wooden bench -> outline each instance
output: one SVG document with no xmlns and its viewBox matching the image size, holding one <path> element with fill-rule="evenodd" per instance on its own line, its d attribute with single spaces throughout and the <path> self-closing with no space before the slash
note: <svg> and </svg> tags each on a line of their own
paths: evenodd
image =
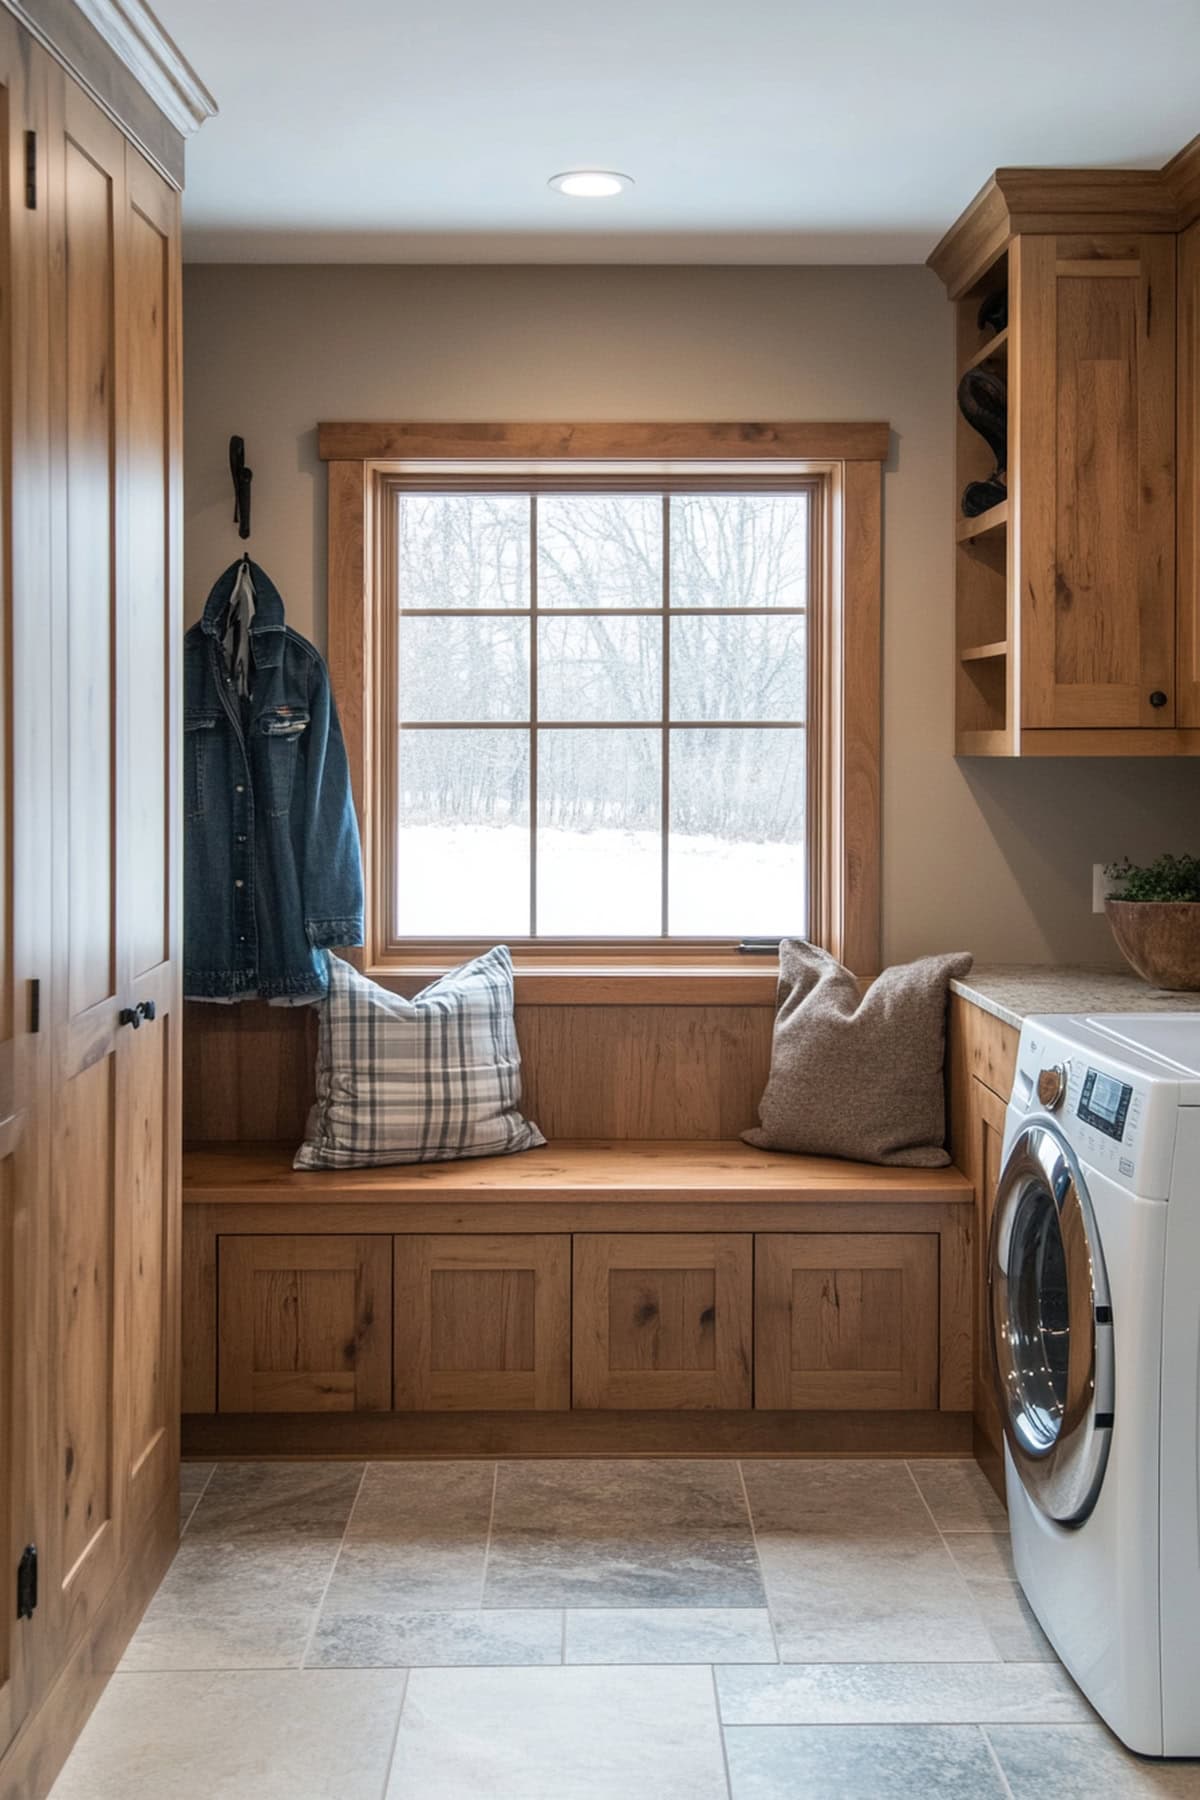
<svg viewBox="0 0 1200 1800">
<path fill-rule="evenodd" d="M 190 1453 L 262 1454 L 949 1453 L 971 1453 L 972 1185 L 957 1169 L 901 1170 L 757 1151 L 738 1141 L 638 1142 L 563 1141 L 514 1157 L 331 1173 L 293 1172 L 290 1144 L 204 1145 L 184 1158 L 184 1434 Z"/>
</svg>

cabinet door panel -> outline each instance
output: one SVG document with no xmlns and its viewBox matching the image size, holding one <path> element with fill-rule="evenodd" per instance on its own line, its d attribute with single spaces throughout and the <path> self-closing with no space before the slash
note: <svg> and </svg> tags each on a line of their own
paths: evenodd
<svg viewBox="0 0 1200 1800">
<path fill-rule="evenodd" d="M 392 1287 L 390 1238 L 339 1236 L 250 1237 L 224 1236 L 219 1243 L 218 1408 L 224 1412 L 388 1411 L 391 1404 L 391 1341 Z"/>
<path fill-rule="evenodd" d="M 566 1235 L 399 1236 L 395 1241 L 395 1403 L 397 1410 L 564 1410 L 570 1405 L 570 1240 Z"/>
<path fill-rule="evenodd" d="M 51 1259 L 55 1313 L 57 1527 L 49 1549 L 63 1638 L 71 1641 L 96 1612 L 119 1566 L 121 1522 L 115 1386 L 115 1315 L 120 1299 L 115 1233 L 122 1196 L 120 1096 L 130 1034 L 118 1026 L 121 975 L 117 941 L 121 880 L 119 844 L 123 635 L 118 592 L 119 396 L 124 375 L 119 317 L 125 145 L 119 133 L 71 82 L 64 83 L 60 121 L 49 146 L 51 235 L 58 240 L 55 304 L 60 328 L 52 371 L 55 530 L 66 547 L 55 595 L 55 662 L 63 704 L 55 716 L 59 778 L 53 805 L 55 837 L 55 1042 L 54 1223 Z"/>
<path fill-rule="evenodd" d="M 1013 248 L 1011 301 L 1017 337 L 1014 395 L 1009 417 L 1019 489 L 1018 588 L 1022 598 L 1022 724 L 1028 728 L 1168 727 L 1175 724 L 1175 245 L 1171 235 L 1086 240 L 1022 235 Z"/>
<path fill-rule="evenodd" d="M 120 1089 L 121 1192 L 129 1198 L 118 1214 L 119 1339 L 117 1356 L 121 1469 L 131 1530 L 138 1530 L 173 1486 L 178 1459 L 178 1341 L 180 1210 L 180 1009 L 176 789 L 179 614 L 178 475 L 179 256 L 178 197 L 129 145 L 125 151 L 121 324 L 125 381 L 122 395 L 118 583 L 122 641 L 119 688 L 125 747 L 120 788 L 118 960 L 123 1003 L 154 1012 L 128 1039 Z"/>
<path fill-rule="evenodd" d="M 574 1239 L 573 1326 L 573 1404 L 578 1408 L 648 1409 L 741 1408 L 751 1403 L 752 1241 L 748 1235 L 684 1235 L 582 1234 Z"/>
<path fill-rule="evenodd" d="M 811 1408 L 922 1409 L 938 1405 L 939 1248 L 936 1234 L 814 1234 L 760 1235 L 756 1240 L 755 1305 L 755 1406 L 765 1409 Z"/>
<path fill-rule="evenodd" d="M 997 1455 L 1002 1451 L 1003 1429 L 994 1390 L 991 1355 L 987 1281 L 990 1228 L 1002 1165 L 1002 1151 L 1006 1112 L 1005 1103 L 978 1080 L 972 1080 L 970 1117 L 973 1145 L 971 1175 L 976 1187 L 977 1250 L 976 1283 L 976 1326 L 974 1406 L 975 1423 Z"/>
<path fill-rule="evenodd" d="M 0 255 L 6 275 L 0 286 L 0 414 L 9 424 L 0 439 L 0 531 L 6 556 L 0 558 L 0 945 L 0 1179 L 0 1554 L 11 1581 L 26 1544 L 42 1543 L 47 1514 L 48 1430 L 44 1388 L 50 1359 L 48 1300 L 50 1032 L 32 1030 L 32 983 L 48 999 L 51 870 L 49 837 L 51 744 L 47 673 L 50 657 L 48 590 L 49 485 L 45 395 L 48 377 L 47 214 L 24 206 L 24 132 L 33 128 L 44 143 L 50 77 L 62 78 L 6 12 L 0 16 Z M 0 1624 L 0 1757 L 14 1737 L 45 1678 L 48 1607 L 19 1621 L 8 1588 Z"/>
</svg>

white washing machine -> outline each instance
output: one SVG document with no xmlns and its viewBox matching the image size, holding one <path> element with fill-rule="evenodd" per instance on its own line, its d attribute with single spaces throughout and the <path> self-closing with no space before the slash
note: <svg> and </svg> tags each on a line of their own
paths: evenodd
<svg viewBox="0 0 1200 1800">
<path fill-rule="evenodd" d="M 1060 1657 L 1095 1708 L 1127 1746 L 1146 1755 L 1200 1756 L 1200 1018 L 1199 1014 L 1033 1017 L 1022 1030 L 989 1245 L 989 1311 L 994 1373 L 1004 1422 L 1007 1493 L 1017 1575 L 1032 1607 Z"/>
</svg>

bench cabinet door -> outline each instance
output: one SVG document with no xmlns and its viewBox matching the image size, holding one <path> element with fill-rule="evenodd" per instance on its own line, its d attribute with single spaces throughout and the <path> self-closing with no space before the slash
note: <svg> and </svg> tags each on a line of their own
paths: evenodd
<svg viewBox="0 0 1200 1800">
<path fill-rule="evenodd" d="M 635 1409 L 746 1408 L 751 1402 L 752 1238 L 741 1234 L 581 1234 L 574 1238 L 573 1333 L 573 1405 L 580 1409 Z"/>
<path fill-rule="evenodd" d="M 408 1235 L 395 1238 L 395 1404 L 397 1410 L 566 1410 L 570 1403 L 570 1238 L 565 1235 L 513 1234 L 509 1235 Z"/>
<path fill-rule="evenodd" d="M 219 1306 L 218 1405 L 221 1412 L 387 1411 L 391 1405 L 391 1236 L 310 1235 L 292 1236 L 224 1236 L 220 1238 L 218 1257 Z"/>
<path fill-rule="evenodd" d="M 764 1409 L 928 1409 L 938 1405 L 939 1293 L 939 1247 L 937 1234 L 864 1233 L 760 1234 L 756 1240 L 755 1307 L 755 1406 Z"/>
</svg>

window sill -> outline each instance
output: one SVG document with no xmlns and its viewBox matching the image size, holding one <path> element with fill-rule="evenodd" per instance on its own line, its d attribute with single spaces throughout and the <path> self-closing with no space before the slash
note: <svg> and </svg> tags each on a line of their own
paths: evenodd
<svg viewBox="0 0 1200 1800">
<path fill-rule="evenodd" d="M 555 964 L 522 962 L 520 956 L 514 958 L 517 1005 L 621 1005 L 672 1006 L 775 1005 L 779 965 L 775 956 L 738 958 L 693 965 L 678 965 L 589 962 Z M 411 997 L 455 964 L 425 960 L 418 964 L 390 964 L 367 968 L 365 973 L 385 988 Z"/>
</svg>

